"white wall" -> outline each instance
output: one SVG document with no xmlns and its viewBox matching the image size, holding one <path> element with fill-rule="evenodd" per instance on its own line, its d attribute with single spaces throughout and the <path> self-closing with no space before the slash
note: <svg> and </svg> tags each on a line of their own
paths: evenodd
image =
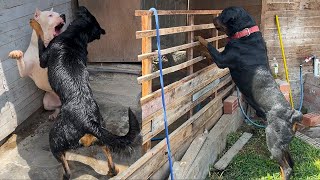
<svg viewBox="0 0 320 180">
<path fill-rule="evenodd" d="M 16 127 L 42 106 L 43 91 L 39 90 L 34 84 L 34 83 L 29 77 L 21 78 L 17 69 L 16 60 L 8 59 L 8 53 L 13 50 L 21 50 L 24 52 L 27 48 L 29 44 L 32 30 L 29 24 L 29 19 L 32 18 L 36 7 L 42 10 L 50 10 L 53 6 L 53 10 L 57 12 L 66 14 L 67 24 L 69 24 L 72 17 L 73 0 L 0 0 L 0 141 L 14 131 Z"/>
</svg>

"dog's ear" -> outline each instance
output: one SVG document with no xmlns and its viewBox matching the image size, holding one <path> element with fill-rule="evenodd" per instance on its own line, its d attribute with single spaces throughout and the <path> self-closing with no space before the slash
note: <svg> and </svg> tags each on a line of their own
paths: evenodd
<svg viewBox="0 0 320 180">
<path fill-rule="evenodd" d="M 34 19 L 37 20 L 39 19 L 41 12 L 38 8 L 36 8 L 34 16 Z"/>
<path fill-rule="evenodd" d="M 220 15 L 220 19 L 223 25 L 229 24 L 231 22 L 235 20 L 235 18 L 236 14 L 232 11 L 229 11 L 225 12 L 221 17 Z"/>
<path fill-rule="evenodd" d="M 78 14 L 80 15 L 84 15 L 88 13 L 90 11 L 86 10 L 88 9 L 83 6 L 80 6 L 78 9 Z"/>
<path fill-rule="evenodd" d="M 53 8 L 52 7 L 50 11 L 53 12 Z"/>
<path fill-rule="evenodd" d="M 83 7 L 85 6 L 80 6 L 78 9 L 76 15 L 77 13 L 77 17 L 81 18 L 90 19 L 90 15 L 91 15 L 87 9 L 88 8 Z"/>
</svg>

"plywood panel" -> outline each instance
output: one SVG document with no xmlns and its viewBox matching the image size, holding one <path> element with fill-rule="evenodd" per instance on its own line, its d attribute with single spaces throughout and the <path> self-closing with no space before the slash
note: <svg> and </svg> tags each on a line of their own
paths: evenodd
<svg viewBox="0 0 320 180">
<path fill-rule="evenodd" d="M 140 0 L 116 0 L 118 1 L 110 0 L 97 0 L 93 1 L 89 0 L 79 0 L 79 5 L 85 5 L 89 10 L 96 18 L 102 27 L 106 30 L 106 34 L 98 41 L 93 42 L 88 46 L 89 58 L 89 62 L 133 62 L 137 61 L 137 56 L 141 51 L 141 40 L 137 40 L 135 37 L 135 32 L 140 30 L 141 26 L 140 22 L 140 18 L 135 17 L 134 12 L 135 10 L 140 9 Z"/>
</svg>

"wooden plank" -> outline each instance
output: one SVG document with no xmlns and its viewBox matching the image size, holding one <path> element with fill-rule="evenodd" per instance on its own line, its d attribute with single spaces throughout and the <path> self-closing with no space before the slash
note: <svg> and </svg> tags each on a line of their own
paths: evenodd
<svg viewBox="0 0 320 180">
<path fill-rule="evenodd" d="M 10 110 L 0 114 L 0 118 L 3 119 L 4 119 L 8 122 L 6 123 L 1 127 L 0 128 L 1 128 L 0 135 L 0 141 L 7 137 L 11 132 L 13 132 L 16 127 L 17 126 L 12 125 L 15 121 L 16 120 L 12 117 L 11 112 Z"/>
<path fill-rule="evenodd" d="M 184 175 L 185 172 L 188 171 L 189 168 L 193 162 L 200 150 L 207 137 L 208 133 L 207 130 L 205 133 L 201 134 L 200 134 L 194 139 L 186 152 L 180 161 L 178 161 L 174 162 L 173 166 L 174 172 L 174 178 L 177 179 L 183 179 Z"/>
<path fill-rule="evenodd" d="M 33 110 L 34 108 L 32 104 L 35 100 L 40 99 L 42 102 L 43 96 L 43 91 L 39 90 L 30 95 L 25 97 L 26 98 L 19 102 L 18 104 L 17 102 L 13 103 L 9 101 L 6 101 L 6 107 L 5 109 L 9 110 L 11 112 L 11 116 L 14 117 L 14 120 L 12 120 L 16 123 L 19 124 L 29 117 L 30 114 L 24 114 L 19 112 L 24 111 L 32 112 L 32 108 Z M 0 128 L 2 127 L 10 121 L 12 121 L 10 118 L 4 118 L 0 120 Z M 42 103 L 37 107 L 38 108 L 42 106 Z"/>
<path fill-rule="evenodd" d="M 165 96 L 166 104 L 171 107 L 171 104 L 176 101 L 179 101 L 179 99 L 188 96 L 190 102 L 191 102 L 192 97 L 191 96 L 216 79 L 220 78 L 228 74 L 228 71 L 222 71 L 222 72 L 216 69 L 217 70 L 208 71 L 215 73 L 213 77 L 211 74 L 199 73 L 199 75 L 195 78 L 189 79 L 191 80 L 183 81 L 188 78 L 185 78 L 180 81 L 176 83 L 181 85 L 171 88 L 172 86 L 169 87 L 165 93 Z M 153 93 L 153 99 L 152 99 L 144 104 L 142 104 L 142 115 L 143 123 L 142 121 L 143 126 L 146 122 L 145 119 L 150 118 L 148 119 L 152 119 L 151 115 L 160 110 L 161 110 L 161 100 L 162 100 L 161 96 L 156 93 Z"/>
<path fill-rule="evenodd" d="M 194 31 L 209 29 L 211 29 L 215 28 L 214 24 L 210 23 L 212 24 L 191 25 L 190 23 L 188 26 L 183 26 L 167 28 L 163 28 L 159 29 L 160 36 L 164 35 L 180 33 Z M 136 38 L 139 39 L 145 37 L 155 37 L 156 35 L 156 30 L 146 30 L 144 31 L 137 31 L 136 34 Z"/>
<path fill-rule="evenodd" d="M 138 18 L 134 16 L 135 9 L 141 9 L 141 0 L 93 0 L 95 1 L 87 0 L 78 0 L 80 6 L 84 6 L 91 12 L 99 23 L 101 27 L 106 30 L 106 35 L 101 36 L 100 40 L 88 44 L 88 62 L 110 62 L 114 63 L 135 62 L 137 61 L 137 54 L 141 53 L 141 41 L 135 38 L 135 34 L 136 30 L 140 30 L 141 24 L 140 17 Z M 73 1 L 77 2 L 76 0 Z"/>
<path fill-rule="evenodd" d="M 187 14 L 200 15 L 213 14 L 217 14 L 222 12 L 222 10 L 159 10 L 157 11 L 158 15 L 189 15 Z M 147 10 L 136 10 L 135 12 L 135 16 L 152 16 L 153 14 L 154 13 Z"/>
<path fill-rule="evenodd" d="M 34 11 L 28 12 L 31 13 L 26 16 L 23 16 L 8 22 L 2 23 L 0 23 L 0 34 L 10 31 L 15 30 L 17 30 L 22 27 L 26 26 L 30 27 L 29 23 L 29 19 L 33 17 L 35 9 L 35 6 L 33 10 Z M 54 7 L 54 11 L 60 13 L 64 13 L 66 14 L 67 22 L 68 23 L 72 22 L 70 21 L 72 14 L 72 10 L 68 3 L 65 4 L 59 5 Z"/>
<path fill-rule="evenodd" d="M 29 19 L 33 17 L 33 14 L 32 14 L 27 17 L 24 22 L 21 22 L 20 27 L 16 27 L 16 28 L 9 31 L 4 32 L 0 32 L 0 46 L 2 46 L 18 39 L 26 36 L 30 36 L 32 32 L 32 30 L 29 24 Z M 66 22 L 70 22 L 71 9 L 71 5 L 69 2 L 68 4 L 64 4 L 63 7 L 64 11 L 60 11 L 58 12 L 66 14 Z M 13 25 L 9 25 L 9 27 L 13 27 L 15 24 L 16 23 L 12 22 Z M 27 38 L 30 40 L 30 37 Z M 6 24 L 8 23 L 3 23 Z M 2 26 L 1 24 L 0 27 Z M 14 19 L 13 21 L 15 21 Z M 7 26 L 6 28 L 8 28 Z"/>
<path fill-rule="evenodd" d="M 18 104 L 20 103 L 28 97 L 32 95 L 34 93 L 39 90 L 37 86 L 33 83 L 35 82 L 31 82 L 22 87 L 16 88 L 9 88 L 9 90 L 7 94 L 8 98 L 8 99 L 11 103 Z"/>
<path fill-rule="evenodd" d="M 164 139 L 142 157 L 127 169 L 111 179 L 148 179 L 155 171 L 157 169 L 163 165 L 167 160 L 165 151 L 167 151 L 166 142 Z M 222 97 L 229 93 L 228 90 L 224 90 L 218 97 L 210 102 L 197 113 L 188 120 L 182 125 L 170 134 L 169 138 L 172 146 L 171 149 L 172 153 L 175 153 L 184 142 L 192 136 L 193 132 L 197 132 L 200 127 L 193 124 L 194 122 L 198 122 L 198 124 L 203 124 L 200 123 L 208 120 L 206 113 L 212 113 L 211 118 L 216 118 L 217 120 L 221 116 L 222 112 L 221 108 L 213 106 L 220 101 L 221 102 Z"/>
<path fill-rule="evenodd" d="M 295 136 L 300 139 L 304 141 L 310 145 L 318 149 L 320 149 L 320 143 L 313 139 L 299 132 L 296 132 Z"/>
<path fill-rule="evenodd" d="M 142 61 L 142 75 L 150 74 L 152 71 L 152 60 L 149 58 L 144 58 Z M 144 37 L 146 38 L 142 38 L 142 53 L 148 53 L 152 51 L 152 39 L 149 37 Z M 142 30 L 150 30 L 152 27 L 152 21 L 151 16 L 142 16 L 141 18 Z M 152 80 L 147 80 L 149 81 L 142 82 L 142 97 L 144 97 L 151 93 L 152 91 Z M 151 149 L 151 141 L 149 141 L 144 143 L 143 144 L 143 151 L 146 152 L 150 149 Z M 149 130 L 149 128 L 146 129 Z"/>
<path fill-rule="evenodd" d="M 250 133 L 246 133 L 246 132 L 242 134 L 242 135 L 230 149 L 226 152 L 214 166 L 216 169 L 220 170 L 224 170 L 228 165 L 231 161 L 236 155 L 243 147 L 249 140 L 252 136 L 252 134 Z"/>
<path fill-rule="evenodd" d="M 189 60 L 193 59 L 194 53 L 193 48 L 189 48 L 188 50 L 187 48 L 187 60 Z M 190 32 L 188 32 L 188 43 L 192 43 L 194 40 L 194 32 L 192 31 Z M 188 15 L 188 25 L 194 25 L 194 15 Z M 188 73 L 189 75 L 193 73 L 193 65 L 192 65 L 188 67 Z M 191 109 L 189 113 L 190 118 L 193 114 L 193 109 Z"/>
<path fill-rule="evenodd" d="M 6 137 L 15 130 L 15 128 L 31 115 L 34 112 L 41 107 L 42 103 L 43 96 L 39 95 L 41 96 L 36 97 L 36 99 L 28 98 L 27 108 L 23 108 L 19 111 L 15 111 L 15 109 L 12 109 L 5 114 L 4 117 L 2 114 L 0 118 L 4 118 L 5 118 L 7 121 L 8 122 L 0 127 L 1 131 L 0 132 L 0 141 Z"/>
<path fill-rule="evenodd" d="M 213 163 L 216 159 L 219 153 L 222 152 L 225 147 L 227 135 L 234 130 L 234 125 L 236 121 L 240 120 L 235 118 L 229 118 L 233 116 L 227 116 L 223 115 L 216 124 L 210 131 L 205 142 L 204 143 L 201 149 L 196 158 L 189 169 L 189 171 L 185 172 L 184 175 L 183 179 L 205 179 L 209 171 L 209 165 Z"/>
<path fill-rule="evenodd" d="M 177 46 L 161 50 L 161 54 L 164 55 L 178 51 L 183 50 L 190 48 L 192 48 L 200 45 L 200 42 L 198 41 L 196 42 L 194 42 Z M 157 55 L 157 51 L 154 52 L 141 54 L 142 55 L 138 55 L 138 60 L 140 61 L 146 58 L 150 58 L 158 56 Z M 208 42 L 212 42 L 217 40 L 226 38 L 228 36 L 224 35 L 223 35 L 215 37 L 206 39 Z M 220 51 L 220 52 L 224 50 L 224 48 L 221 48 L 217 50 Z"/>
<path fill-rule="evenodd" d="M 156 171 L 150 178 L 150 180 L 154 180 L 165 179 L 170 175 L 169 162 L 168 160 L 162 167 L 157 170 Z M 182 158 L 182 157 L 186 152 L 190 145 L 192 141 L 192 138 L 189 138 L 180 146 L 173 156 L 172 161 L 175 162 L 180 159 Z M 174 172 L 176 172 L 175 170 Z"/>
<path fill-rule="evenodd" d="M 220 83 L 220 79 L 217 79 L 215 80 L 199 91 L 194 94 L 193 93 L 192 100 L 193 101 L 195 101 L 208 92 L 214 88 Z"/>
<path fill-rule="evenodd" d="M 222 69 L 223 72 L 217 71 L 219 68 L 214 64 L 213 64 L 209 66 L 184 78 L 179 81 L 173 83 L 169 85 L 164 88 L 165 93 L 168 93 L 174 91 L 178 91 L 179 86 L 180 86 L 186 82 L 191 80 L 192 79 L 205 73 L 208 72 L 212 71 L 214 73 L 225 73 L 225 75 L 229 73 L 229 71 L 226 67 L 226 69 Z M 161 96 L 161 90 L 158 90 L 144 97 L 142 97 L 140 101 L 141 105 L 143 105 Z M 166 102 L 169 102 L 170 100 L 171 99 L 166 99 Z"/>
<path fill-rule="evenodd" d="M 221 83 L 221 85 L 206 94 L 196 101 L 195 102 L 191 102 L 190 100 L 191 96 L 185 97 L 187 98 L 182 98 L 181 100 L 176 102 L 169 107 L 168 108 L 167 112 L 167 117 L 168 125 L 172 124 L 174 122 L 183 115 L 193 108 L 198 104 L 214 93 L 215 91 L 231 81 L 231 78 Z M 143 142 L 145 142 L 149 140 L 153 137 L 154 137 L 161 132 L 164 128 L 163 115 L 162 117 L 161 111 L 157 111 L 153 116 L 155 118 L 149 119 L 144 120 L 147 121 L 151 121 L 152 119 L 152 131 L 144 135 L 143 136 Z M 233 84 L 226 89 L 230 92 L 233 88 Z"/>
<path fill-rule="evenodd" d="M 10 21 L 30 14 L 31 12 L 32 14 L 35 10 L 35 4 L 33 3 L 27 3 L 20 6 L 15 6 L 11 8 L 7 9 L 2 9 L 1 15 L 0 18 L 0 23 L 2 23 Z M 37 7 L 42 10 L 50 10 L 51 8 L 60 4 L 64 4 L 72 0 L 57 1 L 51 0 L 47 0 L 45 1 L 37 1 Z M 12 13 L 12 12 L 16 12 L 17 13 Z"/>
<path fill-rule="evenodd" d="M 226 69 L 219 69 L 212 65 L 208 67 L 178 81 L 174 84 L 168 85 L 170 86 L 165 87 L 165 100 L 168 107 L 169 108 L 173 102 L 177 101 L 181 98 L 184 98 L 189 95 L 190 97 L 190 103 L 191 101 L 191 96 L 213 81 L 226 75 L 230 72 Z M 151 115 L 156 112 L 160 110 L 162 106 L 161 104 L 162 100 L 161 95 L 161 91 L 156 91 L 151 94 L 149 101 L 145 101 L 141 104 L 143 124 L 146 123 L 145 120 L 146 118 L 152 119 Z"/>
<path fill-rule="evenodd" d="M 183 69 L 199 62 L 205 59 L 206 59 L 206 57 L 200 56 L 196 58 L 195 58 L 180 64 L 170 67 L 163 69 L 162 74 L 163 72 L 163 75 L 178 71 L 179 70 Z M 151 80 L 160 76 L 160 72 L 159 70 L 155 72 L 153 72 L 153 73 L 138 77 L 138 79 L 137 77 L 138 83 L 142 83 L 144 81 Z"/>
<path fill-rule="evenodd" d="M 217 39 L 215 42 L 215 48 L 218 49 L 219 47 L 219 42 Z M 217 29 L 215 31 L 214 30 L 215 36 L 219 36 L 219 31 Z M 219 14 L 217 14 L 214 18 L 219 16 Z"/>
</svg>

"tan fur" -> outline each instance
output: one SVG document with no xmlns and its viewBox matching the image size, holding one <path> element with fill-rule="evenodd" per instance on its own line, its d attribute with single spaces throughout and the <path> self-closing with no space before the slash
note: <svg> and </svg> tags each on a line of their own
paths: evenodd
<svg viewBox="0 0 320 180">
<path fill-rule="evenodd" d="M 88 147 L 92 145 L 93 143 L 97 141 L 97 138 L 94 136 L 90 134 L 85 134 L 79 141 L 80 144 L 86 147 Z"/>
</svg>

